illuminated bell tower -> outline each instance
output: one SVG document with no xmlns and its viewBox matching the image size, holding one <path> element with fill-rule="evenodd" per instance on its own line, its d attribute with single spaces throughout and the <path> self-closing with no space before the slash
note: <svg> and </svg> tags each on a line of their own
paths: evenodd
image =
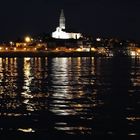
<svg viewBox="0 0 140 140">
<path fill-rule="evenodd" d="M 62 8 L 61 11 L 61 12 L 59 20 L 59 25 L 56 29 L 56 31 L 52 32 L 52 38 L 61 39 L 78 39 L 83 36 L 82 35 L 81 33 L 67 32 L 63 29 L 65 29 L 65 18 L 64 13 Z"/>
<path fill-rule="evenodd" d="M 59 22 L 59 26 L 61 29 L 65 29 L 65 18 L 64 13 L 62 8 L 61 11 Z"/>
</svg>

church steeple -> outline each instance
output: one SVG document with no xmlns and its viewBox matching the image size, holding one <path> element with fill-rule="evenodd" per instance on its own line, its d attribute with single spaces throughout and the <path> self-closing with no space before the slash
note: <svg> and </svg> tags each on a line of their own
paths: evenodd
<svg viewBox="0 0 140 140">
<path fill-rule="evenodd" d="M 59 25 L 56 29 L 56 31 L 52 32 L 52 37 L 58 39 L 80 39 L 78 38 L 82 37 L 81 33 L 66 32 L 66 31 L 62 29 L 65 29 L 65 18 L 64 13 L 62 8 L 61 11 L 61 12 L 59 20 Z"/>
<path fill-rule="evenodd" d="M 59 26 L 61 29 L 65 29 L 65 18 L 64 13 L 62 8 L 61 11 L 59 22 Z"/>
</svg>

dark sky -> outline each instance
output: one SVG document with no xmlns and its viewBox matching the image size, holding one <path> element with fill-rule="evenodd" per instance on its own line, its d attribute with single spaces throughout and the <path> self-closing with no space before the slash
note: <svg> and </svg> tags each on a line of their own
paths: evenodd
<svg viewBox="0 0 140 140">
<path fill-rule="evenodd" d="M 140 1 L 138 0 L 80 0 L 70 0 L 72 1 L 64 0 L 0 0 L 0 41 L 5 40 L 10 40 L 29 34 L 49 33 L 55 30 L 55 29 L 58 24 L 58 20 L 60 13 L 60 9 L 64 9 L 66 20 L 66 27 L 74 29 L 81 32 L 90 34 L 94 36 L 111 37 L 116 37 L 140 40 Z"/>
</svg>

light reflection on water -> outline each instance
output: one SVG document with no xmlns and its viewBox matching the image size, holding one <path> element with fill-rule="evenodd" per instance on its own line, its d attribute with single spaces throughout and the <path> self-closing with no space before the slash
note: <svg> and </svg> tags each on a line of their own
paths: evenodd
<svg viewBox="0 0 140 140">
<path fill-rule="evenodd" d="M 0 110 L 1 108 L 0 117 L 0 131 L 20 131 L 25 133 L 36 132 L 44 133 L 47 132 L 56 133 L 77 134 L 100 135 L 139 135 L 140 125 L 140 115 L 139 111 L 140 103 L 140 59 L 120 58 L 88 58 L 84 57 L 66 58 L 42 58 L 34 57 L 32 58 L 0 58 Z"/>
</svg>

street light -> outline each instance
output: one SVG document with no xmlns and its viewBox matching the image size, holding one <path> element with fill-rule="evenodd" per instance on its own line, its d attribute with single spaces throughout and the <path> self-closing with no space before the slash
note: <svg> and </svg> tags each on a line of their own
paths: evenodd
<svg viewBox="0 0 140 140">
<path fill-rule="evenodd" d="M 25 36 L 25 42 L 29 43 L 30 41 L 31 43 L 31 39 L 28 35 L 26 38 Z"/>
</svg>

